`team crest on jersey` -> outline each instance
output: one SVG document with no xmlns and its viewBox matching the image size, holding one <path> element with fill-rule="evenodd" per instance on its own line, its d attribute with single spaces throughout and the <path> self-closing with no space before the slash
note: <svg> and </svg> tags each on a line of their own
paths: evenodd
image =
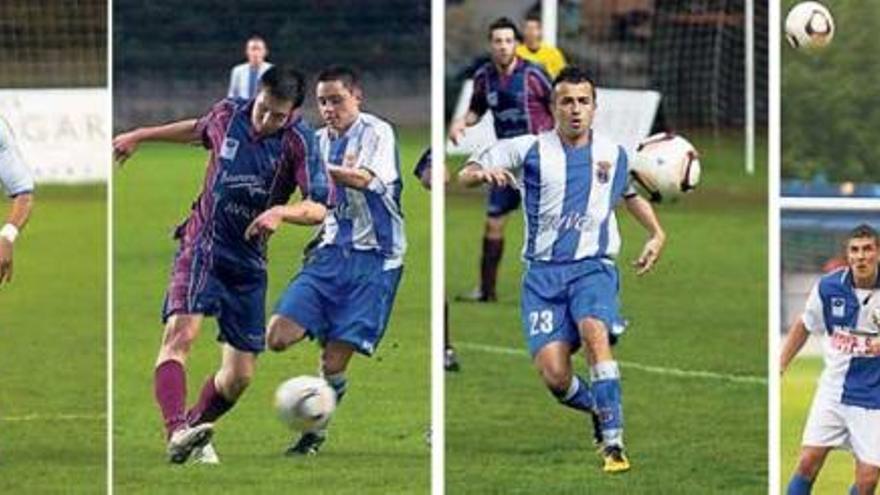
<svg viewBox="0 0 880 495">
<path fill-rule="evenodd" d="M 841 318 L 845 316 L 845 299 L 841 297 L 832 297 L 831 300 L 832 316 L 835 317 Z"/>
<path fill-rule="evenodd" d="M 494 107 L 498 105 L 498 96 L 497 92 L 494 91 L 490 91 L 487 95 L 487 101 L 489 106 Z"/>
<path fill-rule="evenodd" d="M 221 147 L 220 153 L 220 157 L 224 159 L 230 160 L 234 160 L 239 146 L 239 141 L 233 138 L 227 136 L 224 140 Z"/>
<path fill-rule="evenodd" d="M 606 161 L 599 161 L 596 165 L 596 177 L 598 182 L 602 184 L 608 183 L 610 176 L 610 172 L 611 166 L 610 162 Z"/>
</svg>

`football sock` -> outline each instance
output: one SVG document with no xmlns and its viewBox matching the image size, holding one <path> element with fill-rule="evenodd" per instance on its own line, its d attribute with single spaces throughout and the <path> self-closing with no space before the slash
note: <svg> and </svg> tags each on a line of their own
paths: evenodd
<svg viewBox="0 0 880 495">
<path fill-rule="evenodd" d="M 224 397 L 217 389 L 215 382 L 215 375 L 211 375 L 205 382 L 202 387 L 198 401 L 187 414 L 188 422 L 192 425 L 214 422 L 227 412 L 235 405 L 235 401 L 231 401 Z"/>
<path fill-rule="evenodd" d="M 585 412 L 589 412 L 593 410 L 595 406 L 594 399 L 589 384 L 577 375 L 573 375 L 569 387 L 565 390 L 559 390 L 551 389 L 551 391 L 560 403 L 574 409 Z"/>
<path fill-rule="evenodd" d="M 347 379 L 344 371 L 334 374 L 328 374 L 323 376 L 336 393 L 336 401 L 338 406 L 340 404 L 347 390 Z"/>
<path fill-rule="evenodd" d="M 616 361 L 606 361 L 595 364 L 591 369 L 592 388 L 596 406 L 596 412 L 599 416 L 603 438 L 606 446 L 616 445 L 622 447 L 623 421 L 621 398 L 620 373 Z"/>
<path fill-rule="evenodd" d="M 496 295 L 496 284 L 498 268 L 503 252 L 504 239 L 491 239 L 483 237 L 483 250 L 481 264 L 481 284 L 480 288 L 484 298 L 494 298 Z"/>
<path fill-rule="evenodd" d="M 854 483 L 852 486 L 851 484 L 849 491 L 848 490 L 848 495 L 859 495 L 858 489 L 856 485 Z"/>
<path fill-rule="evenodd" d="M 810 495 L 812 488 L 812 481 L 805 477 L 797 473 L 795 473 L 788 484 L 786 494 L 789 495 Z"/>
<path fill-rule="evenodd" d="M 178 360 L 167 360 L 158 365 L 155 370 L 154 379 L 154 395 L 162 413 L 168 438 L 176 430 L 186 423 L 185 403 L 186 399 L 186 377 L 184 367 Z"/>
</svg>

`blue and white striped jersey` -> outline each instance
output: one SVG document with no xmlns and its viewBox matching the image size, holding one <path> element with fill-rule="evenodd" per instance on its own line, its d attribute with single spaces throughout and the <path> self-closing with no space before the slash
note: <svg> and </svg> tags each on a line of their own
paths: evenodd
<svg viewBox="0 0 880 495">
<path fill-rule="evenodd" d="M 873 409 L 880 409 L 880 355 L 875 348 L 880 339 L 880 283 L 872 289 L 854 289 L 852 272 L 846 267 L 823 276 L 811 291 L 802 319 L 807 330 L 821 338 L 825 367 L 820 377 L 817 393 L 828 397 L 839 403 Z"/>
<path fill-rule="evenodd" d="M 259 85 L 260 79 L 267 70 L 272 67 L 272 63 L 264 62 L 258 67 L 253 67 L 248 63 L 244 63 L 237 65 L 231 70 L 230 75 L 229 88 L 227 94 L 228 98 L 244 99 L 247 100 L 255 97 Z"/>
<path fill-rule="evenodd" d="M 625 196 L 631 194 L 629 187 L 627 154 L 621 146 L 600 136 L 594 135 L 589 145 L 571 148 L 563 144 L 555 129 L 536 135 L 526 135 L 500 141 L 485 150 L 474 155 L 470 160 L 485 168 L 501 167 L 511 170 L 517 178 L 519 188 L 524 198 L 525 234 L 523 256 L 526 261 L 565 262 L 591 258 L 612 260 L 619 252 L 621 242 L 614 210 L 618 202 Z"/>
<path fill-rule="evenodd" d="M 362 112 L 344 134 L 337 136 L 326 126 L 317 132 L 322 159 L 329 165 L 347 166 L 367 169 L 374 176 L 368 187 L 362 190 L 337 185 L 337 206 L 329 212 L 322 227 L 323 231 L 320 245 L 336 245 L 346 249 L 365 251 L 376 251 L 386 258 L 386 269 L 396 268 L 402 265 L 406 244 L 403 219 L 400 202 L 403 184 L 401 179 L 396 138 L 392 126 L 376 116 Z"/>
<path fill-rule="evenodd" d="M 7 194 L 12 197 L 25 193 L 33 192 L 34 187 L 34 180 L 31 172 L 26 165 L 20 154 L 13 131 L 4 118 L 0 117 L 0 185 Z"/>
</svg>

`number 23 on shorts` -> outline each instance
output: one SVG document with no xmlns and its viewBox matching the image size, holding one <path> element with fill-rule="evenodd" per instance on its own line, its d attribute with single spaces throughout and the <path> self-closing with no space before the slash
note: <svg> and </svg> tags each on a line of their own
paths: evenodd
<svg viewBox="0 0 880 495">
<path fill-rule="evenodd" d="M 529 323 L 529 336 L 535 336 L 541 334 L 548 334 L 552 333 L 554 329 L 553 318 L 553 312 L 550 310 L 541 310 L 539 311 L 532 311 L 528 313 Z"/>
</svg>

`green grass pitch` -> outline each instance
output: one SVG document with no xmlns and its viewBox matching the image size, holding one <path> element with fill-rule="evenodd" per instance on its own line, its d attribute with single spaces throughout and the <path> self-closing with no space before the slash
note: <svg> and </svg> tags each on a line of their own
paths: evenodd
<svg viewBox="0 0 880 495">
<path fill-rule="evenodd" d="M 783 492 L 797 463 L 803 430 L 816 387 L 818 378 L 823 366 L 821 357 L 803 357 L 795 360 L 782 379 L 781 386 L 782 395 L 781 414 L 781 440 L 780 444 L 782 460 L 780 468 L 780 479 Z M 818 495 L 846 493 L 853 480 L 853 471 L 854 467 L 852 455 L 846 451 L 834 450 L 828 457 L 814 485 L 813 494 Z"/>
<path fill-rule="evenodd" d="M 106 486 L 106 303 L 107 290 L 106 223 L 106 187 L 92 186 L 38 186 L 32 220 L 15 245 L 13 283 L 0 287 L 0 388 L 0 493 L 102 493 Z M 0 204 L 0 210 L 5 211 L 7 204 Z"/>
<path fill-rule="evenodd" d="M 661 205 L 657 211 L 669 236 L 663 258 L 653 273 L 637 279 L 629 263 L 637 257 L 646 236 L 623 209 L 619 214 L 624 245 L 620 258 L 622 312 L 631 324 L 614 353 L 621 362 L 626 441 L 633 467 L 630 472 L 614 476 L 602 474 L 600 460 L 592 447 L 589 420 L 583 415 L 558 405 L 542 385 L 526 354 L 519 313 L 520 253 L 522 241 L 522 215 L 518 212 L 510 218 L 499 283 L 499 302 L 492 305 L 450 304 L 450 322 L 453 341 L 459 343 L 462 372 L 446 374 L 446 483 L 449 494 L 516 493 L 700 493 L 767 493 L 767 195 L 765 150 L 757 151 L 759 166 L 754 178 L 744 175 L 742 140 L 734 136 L 690 136 L 701 153 L 703 177 L 700 189 L 676 204 Z M 485 195 L 452 187 L 447 195 L 446 240 L 446 284 L 449 298 L 473 288 L 477 280 Z M 752 377 L 753 382 L 736 382 L 713 376 L 679 376 L 658 372 L 658 368 Z M 578 355 L 575 369 L 585 372 L 584 360 Z"/>
<path fill-rule="evenodd" d="M 410 172 L 429 141 L 426 129 L 407 129 L 400 133 L 401 171 L 405 181 L 403 200 L 409 246 L 403 276 L 387 333 L 374 358 L 354 357 L 349 370 L 349 392 L 333 420 L 329 439 L 318 457 L 294 460 L 281 456 L 292 436 L 276 418 L 272 403 L 275 386 L 288 377 L 317 372 L 319 350 L 316 344 L 306 341 L 281 354 L 267 353 L 260 357 L 254 382 L 235 409 L 219 421 L 214 441 L 222 461 L 221 466 L 170 466 L 165 459 L 162 422 L 152 396 L 153 367 L 161 333 L 160 311 L 175 246 L 170 237 L 173 225 L 184 218 L 200 187 L 207 155 L 202 149 L 183 146 L 146 146 L 114 176 L 115 299 L 114 304 L 114 470 L 116 493 L 217 493 L 218 488 L 229 492 L 352 493 L 424 493 L 429 490 L 429 449 L 425 440 L 430 414 L 429 198 Z M 269 310 L 290 278 L 300 267 L 302 249 L 312 234 L 312 229 L 286 226 L 270 240 Z M 189 402 L 194 401 L 204 379 L 218 367 L 219 347 L 215 344 L 216 326 L 212 320 L 202 328 L 188 367 Z"/>
</svg>

